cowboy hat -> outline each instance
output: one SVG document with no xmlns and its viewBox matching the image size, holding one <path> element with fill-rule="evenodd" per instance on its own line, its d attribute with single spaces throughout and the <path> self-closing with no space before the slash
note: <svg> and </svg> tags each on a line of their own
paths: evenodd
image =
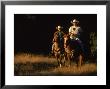
<svg viewBox="0 0 110 89">
<path fill-rule="evenodd" d="M 60 25 L 55 28 L 57 29 L 62 29 L 64 27 L 61 27 Z"/>
<path fill-rule="evenodd" d="M 75 19 L 74 18 L 72 22 L 71 20 L 71 23 L 79 23 L 79 21 Z"/>
</svg>

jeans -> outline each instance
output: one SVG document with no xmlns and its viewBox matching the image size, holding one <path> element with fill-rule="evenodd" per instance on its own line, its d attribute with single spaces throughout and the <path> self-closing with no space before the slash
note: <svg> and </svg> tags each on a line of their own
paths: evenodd
<svg viewBox="0 0 110 89">
<path fill-rule="evenodd" d="M 76 40 L 83 53 L 85 53 L 84 46 L 82 42 L 79 38 L 75 38 L 77 39 L 71 39 L 71 41 L 75 42 Z"/>
</svg>

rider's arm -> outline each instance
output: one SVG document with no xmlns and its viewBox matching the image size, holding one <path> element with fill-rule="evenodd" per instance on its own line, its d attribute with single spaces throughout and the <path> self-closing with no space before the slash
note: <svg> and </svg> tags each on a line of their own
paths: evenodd
<svg viewBox="0 0 110 89">
<path fill-rule="evenodd" d="M 53 37 L 52 43 L 55 43 L 53 42 L 55 41 Z"/>
<path fill-rule="evenodd" d="M 69 29 L 69 36 L 71 33 L 71 26 Z"/>
</svg>

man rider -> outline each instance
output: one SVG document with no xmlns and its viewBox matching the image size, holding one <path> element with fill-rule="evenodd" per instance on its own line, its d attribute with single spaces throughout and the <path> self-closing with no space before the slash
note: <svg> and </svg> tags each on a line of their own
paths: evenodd
<svg viewBox="0 0 110 89">
<path fill-rule="evenodd" d="M 56 27 L 57 31 L 54 33 L 54 37 L 57 36 L 58 36 L 59 40 L 58 38 L 58 42 L 61 48 L 62 48 L 62 53 L 63 51 L 63 44 L 64 38 L 63 40 L 64 32 L 62 30 L 63 26 L 62 28 L 60 25 Z M 53 37 L 53 41 L 51 42 L 53 42 L 52 49 L 52 54 L 54 50 L 54 45 L 55 39 Z"/>
<path fill-rule="evenodd" d="M 82 42 L 80 39 L 80 34 L 82 31 L 81 27 L 79 25 L 79 21 L 75 19 L 74 18 L 72 22 L 71 20 L 72 25 L 69 29 L 70 40 L 71 39 L 73 41 L 77 41 L 78 42 L 80 47 L 81 47 L 81 48 L 84 53 L 84 50 Z"/>
</svg>

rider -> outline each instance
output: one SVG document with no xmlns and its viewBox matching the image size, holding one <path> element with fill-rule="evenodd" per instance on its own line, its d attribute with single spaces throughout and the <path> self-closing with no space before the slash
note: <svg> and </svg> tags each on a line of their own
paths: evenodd
<svg viewBox="0 0 110 89">
<path fill-rule="evenodd" d="M 75 19 L 74 18 L 72 22 L 71 20 L 72 25 L 69 29 L 70 40 L 71 39 L 73 41 L 77 41 L 79 44 L 83 52 L 84 52 L 84 50 L 82 42 L 80 39 L 80 34 L 82 31 L 81 27 L 79 25 L 79 21 Z"/>
<path fill-rule="evenodd" d="M 54 37 L 57 36 L 58 36 L 59 39 L 58 39 L 60 47 L 63 49 L 63 44 L 64 38 L 63 40 L 64 32 L 62 31 L 63 27 L 62 28 L 59 24 L 59 26 L 56 27 L 57 30 L 59 30 L 54 33 Z M 54 50 L 54 45 L 55 39 L 53 37 L 53 41 L 51 42 L 53 42 L 52 49 L 52 54 Z M 63 50 L 62 51 L 63 53 Z"/>
</svg>

